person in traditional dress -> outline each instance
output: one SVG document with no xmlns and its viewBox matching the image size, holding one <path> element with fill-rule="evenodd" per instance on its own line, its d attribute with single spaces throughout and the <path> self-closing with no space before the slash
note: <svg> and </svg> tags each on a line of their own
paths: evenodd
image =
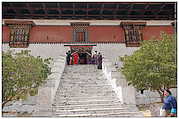
<svg viewBox="0 0 179 119">
<path fill-rule="evenodd" d="M 164 98 L 165 96 L 164 100 L 163 104 L 164 103 L 160 111 L 160 116 L 169 117 L 167 116 L 172 117 L 176 117 L 177 115 L 177 102 L 174 96 L 173 97 L 171 91 L 167 89 L 168 90 L 164 90 Z"/>
<path fill-rule="evenodd" d="M 66 53 L 66 57 L 67 65 L 71 65 L 70 64 L 71 52 L 69 51 L 67 52 Z"/>
<path fill-rule="evenodd" d="M 97 64 L 97 52 L 96 50 L 92 56 L 92 64 Z"/>
<path fill-rule="evenodd" d="M 102 54 L 99 52 L 97 56 L 97 67 L 98 69 L 102 69 Z"/>
<path fill-rule="evenodd" d="M 87 56 L 87 64 L 92 64 L 92 55 L 90 53 L 86 52 Z"/>
<path fill-rule="evenodd" d="M 76 52 L 75 52 L 72 54 L 73 58 L 73 64 L 78 64 L 79 62 L 79 54 Z"/>
<path fill-rule="evenodd" d="M 73 65 L 74 59 L 71 53 L 70 61 L 70 65 Z"/>
</svg>

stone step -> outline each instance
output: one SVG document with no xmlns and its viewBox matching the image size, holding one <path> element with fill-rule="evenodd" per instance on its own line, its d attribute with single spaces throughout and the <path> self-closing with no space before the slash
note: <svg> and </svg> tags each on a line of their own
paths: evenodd
<svg viewBox="0 0 179 119">
<path fill-rule="evenodd" d="M 81 65 L 69 65 L 71 66 L 67 66 L 64 68 L 69 70 L 72 69 L 70 70 L 77 69 L 74 71 L 77 71 L 85 68 L 86 70 L 91 69 L 96 69 L 97 71 L 97 66 L 95 65 L 83 65 L 85 66 Z"/>
<path fill-rule="evenodd" d="M 88 114 L 90 113 L 78 114 L 60 114 L 56 113 L 56 116 L 61 117 L 143 117 L 143 115 L 139 113 L 135 112 L 120 112 L 116 113 L 112 112 L 106 113 L 108 112 L 100 112 L 102 113 L 97 112 L 99 113 L 94 113 Z"/>
<path fill-rule="evenodd" d="M 66 90 L 61 89 L 60 88 L 59 93 L 90 93 L 88 94 L 93 93 L 109 93 L 109 92 L 113 93 L 114 92 L 108 89 L 101 89 L 104 91 L 102 91 L 98 89 L 94 90 L 96 89 L 87 90 L 89 89 L 80 89 L 82 90 L 78 89 L 73 89 L 73 88 L 69 90 L 65 89 Z"/>
<path fill-rule="evenodd" d="M 137 107 L 133 105 L 131 105 L 121 104 L 120 102 L 116 102 L 111 104 L 110 103 L 100 104 L 87 104 L 89 105 L 83 104 L 78 104 L 70 105 L 66 105 L 62 104 L 64 105 L 53 104 L 53 108 L 56 109 L 68 110 L 75 109 L 90 109 L 105 108 L 122 108 L 132 111 L 138 111 Z"/>
<path fill-rule="evenodd" d="M 53 113 L 58 117 L 133 117 L 137 116 L 141 117 L 141 115 L 136 107 L 136 106 L 127 105 L 121 104 L 120 100 L 117 97 L 111 86 L 107 81 L 104 76 L 102 70 L 98 70 L 95 65 L 75 65 L 71 66 L 66 67 L 61 79 L 60 85 L 58 89 L 54 100 L 53 109 Z"/>
<path fill-rule="evenodd" d="M 88 73 L 89 74 L 81 74 L 77 75 L 77 74 L 74 75 L 62 76 L 61 79 L 66 79 L 64 80 L 70 81 L 71 77 L 73 80 L 92 80 L 93 81 L 98 80 L 102 80 L 106 81 L 104 79 L 106 78 L 100 75 L 95 76 L 97 75 L 92 75 Z"/>
<path fill-rule="evenodd" d="M 64 72 L 62 76 L 68 77 L 69 76 L 77 76 L 81 74 L 84 74 L 80 76 L 86 75 L 90 75 L 91 73 L 91 76 L 95 76 L 95 74 L 103 76 L 101 75 L 103 74 L 99 71 L 85 71 L 81 70 L 83 71 L 74 72 L 71 70 L 72 71 L 68 70 L 68 74 L 66 71 L 66 73 Z M 70 73 L 69 74 L 69 72 L 70 72 Z M 67 74 L 69 75 L 66 75 Z"/>
<path fill-rule="evenodd" d="M 97 96 L 113 96 L 116 94 L 110 93 L 104 93 L 100 94 L 99 92 L 99 94 L 93 93 L 89 94 L 83 93 L 76 93 L 78 94 L 74 93 L 67 93 L 59 94 L 59 93 L 56 95 L 61 96 L 68 96 L 69 95 L 73 97 L 84 96 L 84 97 Z"/>
<path fill-rule="evenodd" d="M 105 108 L 91 109 L 80 109 L 66 110 L 62 110 L 58 108 L 57 110 L 56 108 L 56 114 L 87 114 L 102 113 L 120 113 L 124 112 L 131 113 L 139 113 L 134 111 L 129 111 L 123 108 Z"/>
<path fill-rule="evenodd" d="M 100 71 L 103 71 L 95 68 L 88 68 L 88 69 L 84 67 L 85 68 L 81 68 L 77 67 L 75 68 L 67 68 L 64 70 L 64 74 L 65 74 L 69 73 L 70 70 L 70 73 L 82 73 L 85 72 L 83 73 L 92 72 L 103 73 Z"/>
<path fill-rule="evenodd" d="M 57 108 L 66 110 L 79 109 L 93 109 L 96 108 L 94 109 L 103 108 L 116 108 L 116 107 L 120 108 L 118 107 L 122 108 L 126 108 L 126 109 L 130 106 L 124 106 L 123 104 L 119 103 L 115 103 L 115 105 L 113 104 L 95 104 L 81 105 L 65 105 L 65 106 L 53 104 L 53 108 L 55 109 L 59 109 Z"/>
<path fill-rule="evenodd" d="M 69 87 L 71 86 L 67 87 L 63 87 L 62 89 L 62 87 L 58 90 L 71 90 L 75 91 L 84 90 L 82 91 L 91 90 L 111 90 L 111 87 L 107 86 L 103 87 L 96 87 L 98 86 L 92 87 L 78 86 L 73 87 L 75 86 L 73 86 Z"/>
<path fill-rule="evenodd" d="M 106 85 L 100 84 L 96 85 L 82 85 L 79 87 L 88 88 L 94 88 L 92 87 L 97 88 L 103 88 L 108 87 L 106 88 L 111 88 L 111 85 L 109 84 L 104 84 Z M 61 84 L 59 88 L 60 89 L 65 89 L 63 88 L 67 89 L 71 87 L 72 89 L 72 87 L 77 88 L 80 86 L 78 85 L 74 85 L 70 84 L 72 85 L 64 84 L 63 85 Z"/>
<path fill-rule="evenodd" d="M 102 113 L 112 113 L 110 112 L 114 113 L 129 112 L 129 111 L 123 108 L 105 108 L 91 109 L 79 109 L 67 110 L 63 110 L 58 108 L 57 110 L 56 108 L 56 113 L 59 114 L 87 114 Z M 134 111 L 133 111 L 133 113 L 139 113 Z"/>
<path fill-rule="evenodd" d="M 102 70 L 96 70 L 92 69 L 88 70 L 87 71 L 83 69 L 76 71 L 73 70 L 75 69 L 71 70 L 67 69 L 69 70 L 64 70 L 64 74 L 68 74 L 70 75 L 77 74 L 75 75 L 82 74 L 87 74 L 92 73 L 90 74 L 94 75 L 94 73 L 102 74 L 101 71 Z M 69 73 L 69 72 L 70 72 L 71 73 Z"/>
<path fill-rule="evenodd" d="M 90 96 L 86 97 L 82 96 L 72 96 L 74 97 L 70 96 L 65 96 L 67 95 L 63 96 L 59 96 L 57 94 L 55 98 L 59 100 L 67 100 L 65 99 L 70 100 L 75 100 L 73 101 L 80 100 L 85 100 L 98 99 L 118 99 L 116 95 L 112 96 Z"/>
<path fill-rule="evenodd" d="M 74 85 L 80 84 L 84 85 L 85 84 L 93 85 L 104 84 L 108 84 L 108 82 L 106 81 L 75 81 L 77 82 L 73 81 L 75 82 L 65 81 L 61 81 L 61 83 L 66 84 L 76 84 Z"/>
<path fill-rule="evenodd" d="M 79 85 L 77 84 L 86 85 L 92 85 L 105 84 L 107 85 L 108 83 L 104 81 L 104 82 L 99 83 L 97 82 L 92 82 L 88 83 L 82 82 L 68 82 L 65 84 L 72 85 Z M 60 82 L 63 83 L 65 83 L 65 81 Z"/>
<path fill-rule="evenodd" d="M 105 107 L 101 108 L 96 108 L 88 109 L 90 108 L 83 109 L 85 108 L 77 109 L 68 109 L 56 108 L 56 112 L 60 113 L 59 112 L 65 113 L 68 112 L 81 112 L 88 111 L 86 112 L 93 111 L 102 111 L 113 110 L 117 111 L 116 110 L 124 111 L 128 111 L 124 108 L 122 107 L 117 107 L 113 108 L 115 107 L 109 108 L 110 107 L 104 108 Z"/>
<path fill-rule="evenodd" d="M 103 100 L 89 101 L 64 101 L 58 100 L 58 102 L 57 100 L 55 104 L 58 105 L 80 105 L 78 104 L 82 105 L 95 104 L 103 104 L 110 103 L 111 104 L 120 103 L 120 101 L 118 100 Z"/>
<path fill-rule="evenodd" d="M 66 94 L 62 94 L 58 92 L 57 93 L 58 96 L 67 97 L 67 96 L 72 97 L 77 97 L 81 96 L 85 97 L 96 96 L 115 96 L 117 95 L 113 93 L 99 94 L 79 94 L 81 95 L 77 94 L 70 95 Z"/>
<path fill-rule="evenodd" d="M 104 76 L 102 73 L 98 72 L 84 72 L 74 73 L 72 72 L 67 75 L 63 73 L 62 76 L 62 77 L 69 78 L 71 76 L 75 77 L 73 78 L 81 76 L 83 77 L 88 76 L 95 77 L 97 75 L 101 77 L 105 77 Z"/>
<path fill-rule="evenodd" d="M 78 75 L 80 76 L 76 76 L 72 75 L 74 76 L 65 76 L 60 78 L 62 79 L 66 79 L 62 81 L 70 81 L 71 82 L 70 78 L 73 79 L 73 83 L 75 81 L 106 81 L 108 80 L 104 80 L 105 78 L 101 76 L 94 76 L 88 75 L 82 76 Z"/>
<path fill-rule="evenodd" d="M 69 87 L 74 86 L 74 87 L 78 86 L 87 87 L 100 87 L 107 86 L 111 86 L 111 85 L 107 83 L 105 84 L 87 84 L 83 83 L 77 84 L 73 83 L 75 84 L 70 83 L 72 84 L 61 84 L 61 87 L 58 88 L 65 87 Z"/>
<path fill-rule="evenodd" d="M 114 91 L 108 90 L 74 90 L 76 91 L 70 90 L 62 90 L 62 89 L 58 92 L 61 94 L 75 94 L 73 93 L 78 94 L 92 94 L 96 93 L 99 94 L 99 93 L 103 94 L 110 93 L 114 93 Z"/>
<path fill-rule="evenodd" d="M 105 91 L 98 90 L 100 89 L 96 90 L 92 89 L 91 90 L 85 89 L 80 89 L 82 90 L 77 89 L 73 89 L 67 90 L 68 89 L 62 90 L 64 89 L 58 89 L 60 90 L 56 93 L 58 94 L 71 93 L 77 93 L 75 94 L 80 93 L 80 94 L 83 93 L 89 93 L 87 94 L 96 93 L 113 93 L 115 92 L 108 89 L 101 89 Z"/>
<path fill-rule="evenodd" d="M 100 104 L 98 103 L 111 102 L 119 102 L 119 99 L 97 99 L 83 100 L 64 100 L 60 99 L 55 101 L 57 102 L 55 103 L 59 103 L 59 102 L 63 103 L 74 104 L 79 104 L 77 103 L 82 104 L 86 104 L 84 103 L 88 104 L 93 103 L 91 104 L 95 103 Z"/>
<path fill-rule="evenodd" d="M 61 100 L 85 100 L 98 99 L 119 99 L 115 96 L 95 96 L 91 97 L 93 96 L 87 97 L 74 97 L 68 96 L 70 97 L 66 96 L 62 97 L 57 97 L 58 95 L 55 97 Z"/>
</svg>

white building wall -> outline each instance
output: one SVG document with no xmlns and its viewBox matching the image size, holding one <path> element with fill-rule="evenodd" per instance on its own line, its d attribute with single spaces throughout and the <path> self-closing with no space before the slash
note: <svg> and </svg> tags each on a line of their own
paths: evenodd
<svg viewBox="0 0 179 119">
<path fill-rule="evenodd" d="M 3 51 L 11 50 L 15 50 L 13 51 L 18 52 L 22 50 L 31 50 L 31 53 L 30 54 L 34 56 L 41 56 L 42 58 L 46 58 L 50 57 L 52 58 L 56 58 L 60 56 L 61 56 L 65 57 L 66 55 L 66 53 L 69 49 L 69 47 L 64 47 L 64 44 L 30 44 L 28 48 L 11 48 L 10 49 L 9 44 L 2 44 L 2 47 Z"/>
</svg>

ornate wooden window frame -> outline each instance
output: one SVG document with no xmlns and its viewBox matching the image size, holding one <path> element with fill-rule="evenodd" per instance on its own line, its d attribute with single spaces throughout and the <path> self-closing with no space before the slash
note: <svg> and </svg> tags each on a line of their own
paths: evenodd
<svg viewBox="0 0 179 119">
<path fill-rule="evenodd" d="M 143 39 L 142 29 L 145 27 L 146 23 L 147 22 L 121 22 L 121 25 L 124 30 L 125 36 L 125 41 L 126 47 L 136 47 L 140 46 L 140 41 L 144 40 Z"/>
<path fill-rule="evenodd" d="M 5 21 L 5 23 L 10 29 L 10 35 L 9 46 L 13 48 L 27 48 L 29 44 L 29 39 L 31 27 L 35 24 L 31 21 Z"/>
<path fill-rule="evenodd" d="M 73 28 L 73 42 L 81 42 L 77 40 L 77 33 L 80 32 L 84 32 L 84 41 L 80 41 L 83 42 L 81 43 L 88 42 L 88 29 L 89 23 L 85 22 L 73 22 L 75 23 L 71 23 L 71 25 Z"/>
</svg>

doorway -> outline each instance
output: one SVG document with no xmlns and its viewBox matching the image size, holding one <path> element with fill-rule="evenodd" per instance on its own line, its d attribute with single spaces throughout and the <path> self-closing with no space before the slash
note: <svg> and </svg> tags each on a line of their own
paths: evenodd
<svg viewBox="0 0 179 119">
<path fill-rule="evenodd" d="M 72 52 L 77 52 L 79 56 L 79 60 L 78 64 L 90 64 L 91 56 L 92 46 L 71 46 L 71 52 L 74 53 Z"/>
<path fill-rule="evenodd" d="M 88 64 L 87 61 L 87 53 L 79 53 L 79 64 Z"/>
</svg>

